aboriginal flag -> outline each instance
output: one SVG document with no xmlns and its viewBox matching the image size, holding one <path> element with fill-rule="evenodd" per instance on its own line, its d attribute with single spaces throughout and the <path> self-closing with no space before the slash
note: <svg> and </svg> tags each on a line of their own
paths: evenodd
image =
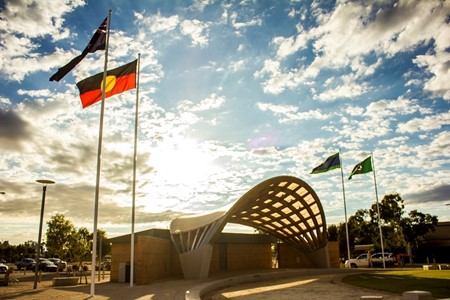
<svg viewBox="0 0 450 300">
<path fill-rule="evenodd" d="M 130 89 L 136 88 L 136 74 L 137 60 L 117 68 L 107 71 L 106 81 L 105 98 L 118 94 Z M 80 92 L 80 96 L 83 109 L 101 100 L 102 99 L 103 73 L 100 73 L 85 79 L 77 83 L 77 86 Z"/>
<path fill-rule="evenodd" d="M 74 68 L 80 62 L 81 62 L 88 53 L 93 53 L 98 50 L 105 50 L 106 46 L 107 21 L 107 20 L 107 17 L 100 25 L 96 31 L 88 44 L 81 54 L 73 59 L 63 67 L 59 68 L 57 72 L 50 77 L 49 81 L 56 81 L 58 82 Z"/>
</svg>

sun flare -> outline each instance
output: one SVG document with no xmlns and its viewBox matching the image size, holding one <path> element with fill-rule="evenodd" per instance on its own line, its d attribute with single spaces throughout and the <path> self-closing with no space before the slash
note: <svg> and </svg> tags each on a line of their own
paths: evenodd
<svg viewBox="0 0 450 300">
<path fill-rule="evenodd" d="M 157 177 L 164 180 L 170 180 L 174 182 L 192 183 L 199 182 L 207 178 L 214 171 L 213 158 L 208 152 L 207 150 L 201 148 L 201 145 L 190 139 L 184 139 L 175 141 L 165 142 L 154 149 L 151 155 L 151 162 L 155 169 Z"/>
</svg>

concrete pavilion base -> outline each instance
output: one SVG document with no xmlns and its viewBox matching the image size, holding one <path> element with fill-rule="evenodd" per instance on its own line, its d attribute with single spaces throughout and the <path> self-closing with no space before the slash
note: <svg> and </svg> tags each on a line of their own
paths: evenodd
<svg viewBox="0 0 450 300">
<path fill-rule="evenodd" d="M 209 244 L 206 244 L 192 251 L 180 254 L 180 259 L 185 279 L 208 279 L 210 265 L 212 254 L 213 246 Z"/>
</svg>

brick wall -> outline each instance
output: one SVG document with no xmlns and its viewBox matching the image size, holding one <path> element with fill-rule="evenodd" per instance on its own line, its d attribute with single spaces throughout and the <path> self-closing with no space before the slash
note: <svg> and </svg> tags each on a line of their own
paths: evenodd
<svg viewBox="0 0 450 300">
<path fill-rule="evenodd" d="M 278 244 L 278 250 L 279 268 L 313 268 L 313 265 L 309 261 L 305 254 L 304 254 L 290 245 L 282 243 Z"/>
<path fill-rule="evenodd" d="M 257 244 L 251 245 L 247 244 L 227 244 L 227 268 L 229 271 L 240 270 L 249 269 L 247 270 L 256 269 L 272 268 L 271 257 L 271 244 Z"/>
<path fill-rule="evenodd" d="M 329 241 L 328 244 L 328 249 L 330 261 L 330 267 L 333 268 L 339 268 L 340 266 L 340 259 L 339 242 L 335 241 Z"/>
<path fill-rule="evenodd" d="M 137 285 L 148 284 L 156 280 L 162 279 L 174 276 L 182 275 L 181 264 L 179 260 L 178 254 L 172 245 L 171 241 L 166 239 L 137 235 L 135 242 L 135 281 Z M 111 277 L 111 281 L 115 282 L 119 281 L 119 265 L 125 263 L 130 264 L 130 243 L 113 243 L 112 248 Z"/>
<path fill-rule="evenodd" d="M 278 243 L 279 268 L 314 268 L 314 267 L 305 254 L 287 244 Z M 338 242 L 328 242 L 328 250 L 330 261 L 330 268 L 339 267 L 340 263 L 339 259 L 340 255 Z"/>
<path fill-rule="evenodd" d="M 171 240 L 167 239 L 141 235 L 137 235 L 135 242 L 135 281 L 137 285 L 149 284 L 154 281 L 170 277 L 183 277 L 182 269 L 178 253 L 173 246 Z M 241 243 L 218 243 L 214 244 L 209 274 L 224 271 L 248 270 L 272 268 L 272 257 L 271 244 L 267 243 L 248 244 L 240 242 Z M 313 266 L 307 257 L 301 252 L 285 243 L 277 244 L 279 253 L 279 268 L 313 268 Z M 112 243 L 111 281 L 115 282 L 119 281 L 119 264 L 130 264 L 130 242 Z M 331 267 L 339 267 L 339 248 L 337 242 L 328 242 L 328 248 Z"/>
</svg>

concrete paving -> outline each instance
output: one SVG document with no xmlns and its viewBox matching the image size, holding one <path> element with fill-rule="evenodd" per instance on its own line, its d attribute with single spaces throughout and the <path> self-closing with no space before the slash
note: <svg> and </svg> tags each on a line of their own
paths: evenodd
<svg viewBox="0 0 450 300">
<path fill-rule="evenodd" d="M 91 288 L 89 275 L 86 283 L 74 286 L 62 287 L 51 286 L 51 281 L 42 281 L 36 290 L 32 289 L 31 283 L 24 280 L 19 284 L 20 288 L 14 291 L 14 286 L 0 288 L 0 299 L 66 299 L 81 300 L 90 299 L 94 300 L 113 299 L 140 299 L 188 300 L 209 299 L 213 300 L 238 298 L 243 299 L 340 299 L 358 299 L 362 296 L 379 295 L 383 296 L 383 300 L 400 300 L 402 295 L 389 294 L 350 286 L 341 282 L 341 277 L 354 272 L 361 272 L 361 270 L 349 269 L 275 269 L 250 272 L 238 272 L 214 274 L 208 280 L 186 280 L 179 278 L 158 281 L 151 284 L 131 287 L 129 283 L 120 283 L 110 282 L 108 277 L 95 284 L 95 295 L 91 298 L 90 293 Z"/>
</svg>

